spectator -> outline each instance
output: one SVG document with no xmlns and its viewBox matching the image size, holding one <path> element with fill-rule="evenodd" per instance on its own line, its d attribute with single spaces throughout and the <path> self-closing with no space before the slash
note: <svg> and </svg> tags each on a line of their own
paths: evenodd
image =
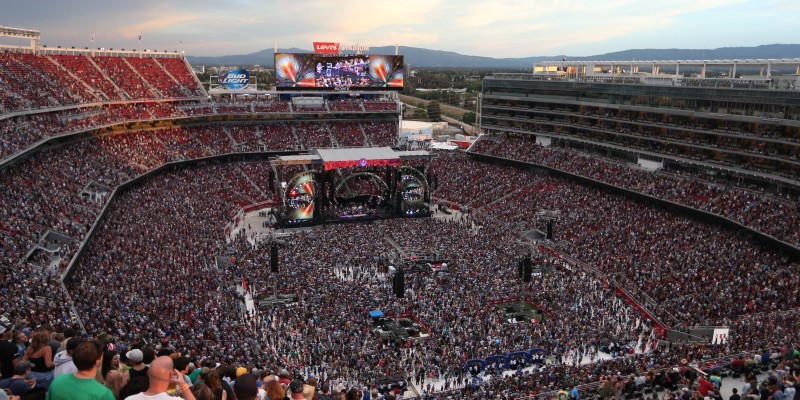
<svg viewBox="0 0 800 400">
<path fill-rule="evenodd" d="M 27 361 L 20 361 L 14 368 L 14 374 L 11 378 L 0 380 L 0 389 L 9 389 L 13 395 L 24 396 L 31 388 L 31 384 L 27 380 L 29 373 L 31 372 L 32 364 Z"/>
<path fill-rule="evenodd" d="M 266 395 L 269 400 L 284 400 L 286 397 L 286 390 L 277 380 L 271 380 L 266 385 Z"/>
<path fill-rule="evenodd" d="M 103 357 L 101 365 L 100 372 L 103 384 L 111 390 L 115 397 L 119 394 L 119 392 L 123 385 L 123 374 L 120 372 L 119 367 L 120 360 L 119 355 L 115 350 L 107 350 L 103 353 Z"/>
<path fill-rule="evenodd" d="M 116 400 L 111 390 L 101 384 L 96 380 L 97 370 L 101 364 L 103 355 L 100 345 L 94 342 L 86 341 L 79 344 L 76 348 L 73 354 L 73 361 L 78 370 L 76 373 L 63 375 L 54 380 L 47 394 L 47 400 Z"/>
<path fill-rule="evenodd" d="M 175 384 L 180 390 L 181 395 L 184 399 L 195 400 L 193 393 L 185 382 L 181 373 L 173 368 L 173 360 L 167 356 L 160 356 L 153 360 L 147 373 L 150 379 L 149 390 L 128 397 L 124 400 L 169 400 L 173 398 L 166 393 L 170 384 Z"/>
<path fill-rule="evenodd" d="M 258 390 L 257 381 L 256 377 L 251 374 L 247 373 L 240 376 L 235 381 L 233 389 L 237 400 L 255 400 L 258 394 Z"/>
<path fill-rule="evenodd" d="M 129 369 L 123 374 L 123 386 L 129 381 L 135 377 L 144 376 L 148 376 L 148 371 L 149 367 L 146 366 L 143 361 L 144 357 L 142 350 L 138 349 L 134 349 L 126 352 L 126 357 L 129 361 L 131 365 Z"/>
<path fill-rule="evenodd" d="M 2 369 L 0 376 L 3 379 L 10 379 L 14 374 L 14 368 L 20 360 L 17 346 L 10 341 L 12 334 L 12 330 L 0 322 L 0 366 Z"/>
<path fill-rule="evenodd" d="M 44 330 L 37 330 L 33 335 L 31 344 L 24 355 L 22 360 L 29 360 L 33 366 L 30 376 L 36 380 L 36 385 L 41 388 L 48 388 L 54 377 L 54 369 L 52 348 L 49 344 L 50 338 L 48 331 Z"/>
<path fill-rule="evenodd" d="M 54 378 L 66 374 L 72 374 L 78 371 L 73 361 L 72 355 L 77 347 L 84 339 L 77 337 L 73 337 L 68 339 L 66 345 L 66 349 L 56 354 L 53 362 L 54 364 Z"/>
</svg>

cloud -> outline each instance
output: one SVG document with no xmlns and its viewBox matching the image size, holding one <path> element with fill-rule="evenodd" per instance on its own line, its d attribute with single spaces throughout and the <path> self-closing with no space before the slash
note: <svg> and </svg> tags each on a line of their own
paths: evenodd
<svg viewBox="0 0 800 400">
<path fill-rule="evenodd" d="M 42 8 L 42 1 L 31 0 L 4 11 L 9 21 L 19 22 L 20 27 L 41 28 L 44 40 L 52 44 L 71 45 L 83 43 L 94 33 L 106 47 L 136 46 L 139 33 L 150 48 L 172 47 L 182 40 L 187 53 L 198 55 L 242 54 L 268 48 L 277 40 L 280 47 L 310 48 L 312 40 L 327 40 L 376 46 L 395 44 L 454 51 L 466 54 L 508 57 L 577 52 L 593 54 L 624 49 L 626 45 L 642 48 L 685 46 L 698 38 L 716 38 L 715 45 L 737 45 L 744 41 L 775 42 L 774 37 L 789 37 L 799 18 L 800 2 L 788 0 L 675 0 L 668 2 L 645 2 L 634 0 L 579 1 L 575 0 L 501 0 L 492 2 L 469 0 L 407 0 L 400 2 L 281 0 L 266 2 L 254 0 L 196 0 L 115 2 L 99 2 L 87 0 L 51 0 Z"/>
</svg>

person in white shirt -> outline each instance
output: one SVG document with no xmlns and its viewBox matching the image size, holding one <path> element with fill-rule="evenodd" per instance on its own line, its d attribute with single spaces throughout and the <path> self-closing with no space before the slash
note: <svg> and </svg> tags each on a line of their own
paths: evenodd
<svg viewBox="0 0 800 400">
<path fill-rule="evenodd" d="M 147 373 L 150 381 L 148 390 L 132 396 L 128 396 L 125 400 L 174 400 L 174 398 L 166 393 L 170 384 L 175 384 L 180 390 L 181 396 L 187 400 L 196 400 L 184 379 L 183 374 L 174 368 L 173 361 L 169 356 L 162 356 L 156 358 L 151 364 Z"/>
</svg>

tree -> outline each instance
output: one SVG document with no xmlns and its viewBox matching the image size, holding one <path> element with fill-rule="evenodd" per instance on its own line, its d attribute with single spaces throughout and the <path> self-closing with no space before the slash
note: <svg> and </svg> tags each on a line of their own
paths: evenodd
<svg viewBox="0 0 800 400">
<path fill-rule="evenodd" d="M 461 121 L 466 123 L 467 124 L 474 125 L 476 121 L 476 113 L 471 111 L 467 111 L 469 112 L 464 113 L 461 118 Z"/>
<path fill-rule="evenodd" d="M 426 110 L 420 107 L 416 107 L 414 110 L 413 117 L 415 119 L 422 120 L 426 118 L 427 116 Z"/>
<path fill-rule="evenodd" d="M 435 101 L 430 101 L 427 105 L 426 109 L 427 113 L 428 119 L 433 122 L 441 120 L 441 112 L 439 103 Z"/>
</svg>

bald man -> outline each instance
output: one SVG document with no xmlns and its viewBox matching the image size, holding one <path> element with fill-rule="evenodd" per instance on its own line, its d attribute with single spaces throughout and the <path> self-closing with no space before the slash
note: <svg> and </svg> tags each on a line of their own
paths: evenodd
<svg viewBox="0 0 800 400">
<path fill-rule="evenodd" d="M 127 397 L 125 400 L 174 400 L 174 398 L 166 393 L 169 386 L 172 382 L 178 387 L 183 398 L 187 400 L 196 400 L 188 386 L 185 382 L 182 373 L 174 369 L 173 360 L 167 356 L 156 357 L 150 365 L 148 372 L 150 383 L 147 391 Z"/>
</svg>

